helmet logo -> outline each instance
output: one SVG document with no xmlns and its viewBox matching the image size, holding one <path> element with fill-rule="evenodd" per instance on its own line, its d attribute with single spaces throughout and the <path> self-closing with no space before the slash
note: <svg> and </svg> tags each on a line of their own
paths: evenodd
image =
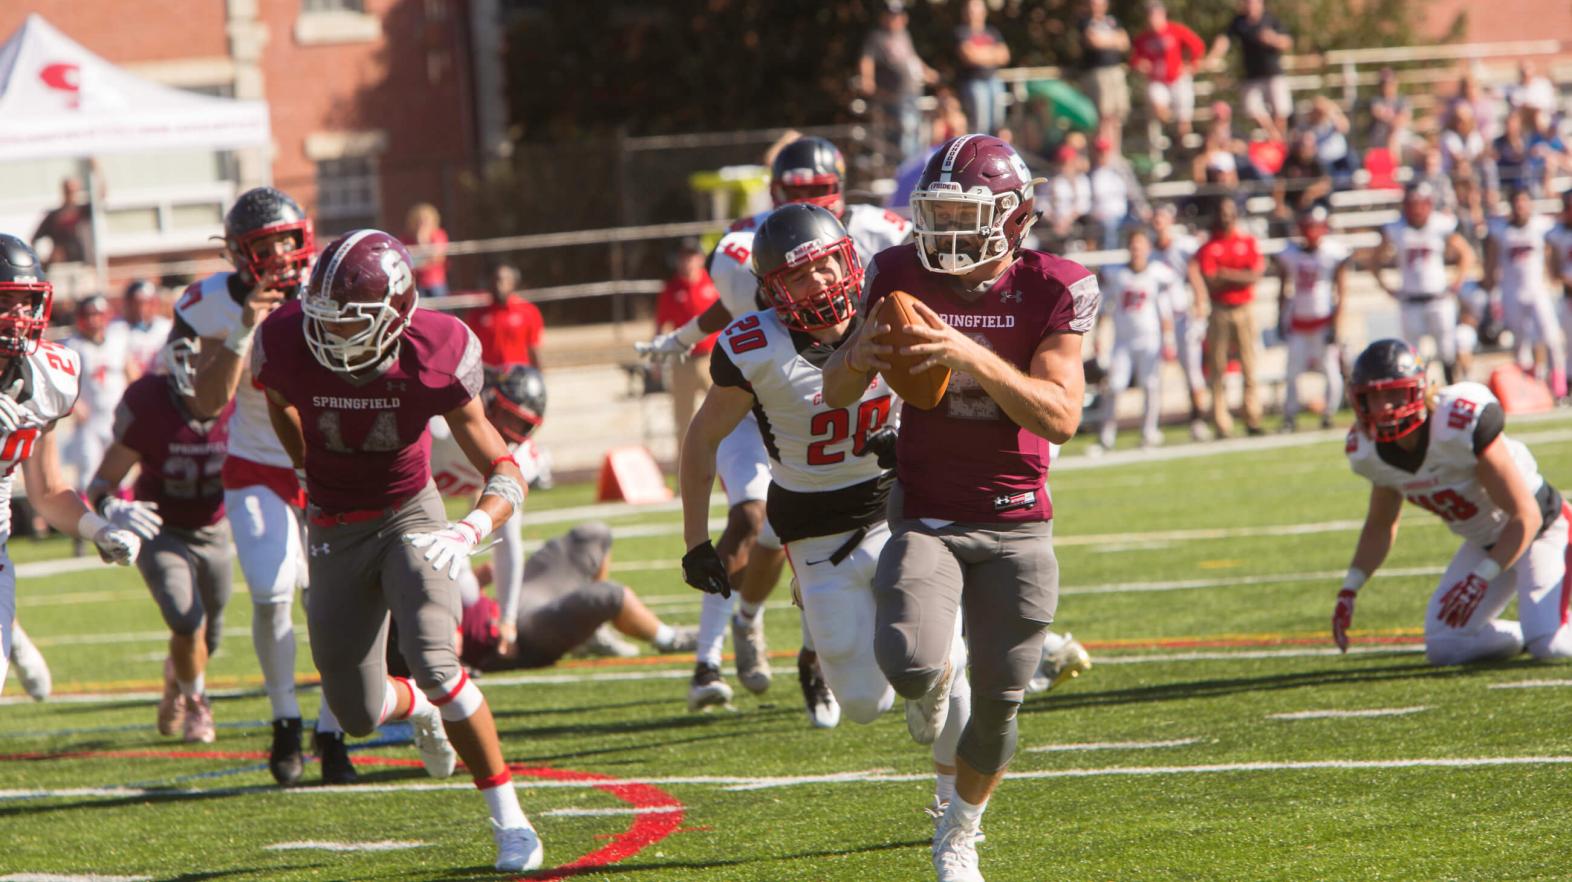
<svg viewBox="0 0 1572 882">
<path fill-rule="evenodd" d="M 956 139 L 951 145 L 945 156 L 941 166 L 941 181 L 948 181 L 949 176 L 954 170 L 961 149 L 975 136 L 971 135 L 966 135 Z"/>
<path fill-rule="evenodd" d="M 395 251 L 390 250 L 383 253 L 380 259 L 381 267 L 388 279 L 388 293 L 390 297 L 405 293 L 413 284 L 413 277 L 410 269 L 399 254 Z"/>
<path fill-rule="evenodd" d="M 824 239 L 814 239 L 800 244 L 790 249 L 785 256 L 786 265 L 795 267 L 811 259 L 816 252 L 829 248 L 834 244 Z"/>
</svg>

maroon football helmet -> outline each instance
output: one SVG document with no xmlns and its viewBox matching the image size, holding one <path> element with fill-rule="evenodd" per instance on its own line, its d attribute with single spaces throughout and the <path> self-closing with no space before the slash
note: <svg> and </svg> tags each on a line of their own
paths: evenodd
<svg viewBox="0 0 1572 882">
<path fill-rule="evenodd" d="M 1017 152 L 1008 143 L 989 135 L 967 134 L 944 142 L 928 161 L 910 198 L 919 258 L 929 271 L 948 274 L 965 274 L 982 265 L 1014 254 L 1038 217 L 1034 202 L 1035 180 Z"/>
<path fill-rule="evenodd" d="M 382 231 L 366 229 L 349 232 L 330 243 L 317 261 L 303 297 L 304 330 L 310 350 L 320 363 L 335 371 L 352 373 L 378 365 L 394 348 L 409 323 L 419 297 L 413 280 L 413 259 L 399 239 Z"/>
</svg>

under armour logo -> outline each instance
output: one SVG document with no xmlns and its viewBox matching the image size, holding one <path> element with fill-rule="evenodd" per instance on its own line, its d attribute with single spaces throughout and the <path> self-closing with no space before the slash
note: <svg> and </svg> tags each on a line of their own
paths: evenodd
<svg viewBox="0 0 1572 882">
<path fill-rule="evenodd" d="M 1023 294 L 1019 291 L 1011 290 L 1009 291 L 1001 291 L 999 294 L 1001 301 L 1005 303 L 1021 303 L 1023 300 Z"/>
<path fill-rule="evenodd" d="M 389 381 L 386 385 L 389 392 L 403 392 L 407 391 L 407 381 Z"/>
<path fill-rule="evenodd" d="M 325 556 L 329 553 L 330 549 L 329 543 L 324 542 L 320 544 L 311 544 L 309 547 L 309 553 L 311 557 Z"/>
</svg>

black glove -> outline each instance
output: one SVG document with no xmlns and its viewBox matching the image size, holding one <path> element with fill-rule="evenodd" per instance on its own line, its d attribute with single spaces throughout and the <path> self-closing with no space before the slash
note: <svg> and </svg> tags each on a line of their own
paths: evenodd
<svg viewBox="0 0 1572 882">
<path fill-rule="evenodd" d="M 731 596 L 731 588 L 726 568 L 709 539 L 684 554 L 681 563 L 685 582 L 696 589 L 712 594 L 719 594 L 726 598 Z"/>
<path fill-rule="evenodd" d="M 884 469 L 892 469 L 897 465 L 896 450 L 898 432 L 894 427 L 885 426 L 868 435 L 864 442 L 861 455 L 874 455 L 879 466 Z"/>
</svg>

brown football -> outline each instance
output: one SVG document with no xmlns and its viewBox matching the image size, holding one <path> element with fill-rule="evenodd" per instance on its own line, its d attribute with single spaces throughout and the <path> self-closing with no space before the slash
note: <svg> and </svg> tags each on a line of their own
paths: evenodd
<svg viewBox="0 0 1572 882">
<path fill-rule="evenodd" d="M 896 350 L 884 357 L 891 367 L 881 372 L 889 386 L 906 403 L 924 410 L 935 408 L 943 397 L 951 377 L 951 369 L 944 365 L 937 365 L 917 374 L 908 373 L 910 368 L 922 362 L 927 356 L 900 354 L 900 348 L 926 341 L 906 331 L 910 326 L 924 327 L 928 325 L 914 306 L 916 298 L 902 290 L 894 290 L 880 303 L 878 319 L 890 326 L 891 330 L 878 339 L 879 343 L 891 346 Z"/>
</svg>

